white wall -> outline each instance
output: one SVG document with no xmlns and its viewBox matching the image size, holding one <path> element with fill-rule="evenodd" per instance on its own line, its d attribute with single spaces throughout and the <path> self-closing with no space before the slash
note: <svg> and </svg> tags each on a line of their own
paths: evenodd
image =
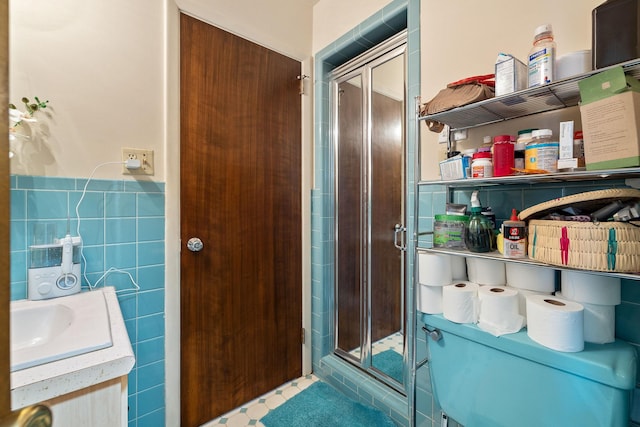
<svg viewBox="0 0 640 427">
<path fill-rule="evenodd" d="M 89 2 L 82 0 L 60 0 L 53 2 L 30 0 L 10 0 L 10 100 L 19 107 L 21 97 L 48 99 L 50 103 L 44 114 L 37 114 L 41 122 L 30 127 L 34 134 L 32 139 L 16 147 L 17 154 L 11 162 L 12 173 L 62 177 L 89 176 L 94 167 L 103 162 L 121 160 L 121 147 L 153 148 L 156 159 L 154 180 L 164 181 L 164 82 L 164 17 L 162 4 L 154 0 L 96 0 Z M 99 168 L 95 177 L 121 178 L 121 167 L 115 164 Z"/>
<path fill-rule="evenodd" d="M 499 52 L 511 53 L 525 63 L 532 44 L 534 30 L 538 25 L 549 23 L 553 26 L 558 56 L 576 50 L 591 49 L 591 11 L 603 0 L 573 0 L 569 1 L 541 0 L 531 3 L 506 0 L 491 0 L 482 4 L 461 0 L 423 0 L 421 4 L 421 92 L 422 102 L 428 101 L 448 83 L 470 76 L 493 73 L 495 60 Z M 444 146 L 437 144 L 437 134 L 425 130 L 426 126 L 421 126 L 423 139 L 422 162 L 423 179 L 438 179 L 438 161 L 444 158 Z M 470 134 L 471 138 L 481 138 L 482 134 L 492 135 L 511 130 L 507 125 L 495 125 Z"/>
<path fill-rule="evenodd" d="M 179 9 L 195 17 L 221 28 L 291 57 L 302 61 L 310 57 L 312 13 L 313 0 L 272 0 L 266 1 L 244 0 L 176 0 Z"/>
<path fill-rule="evenodd" d="M 313 9 L 313 52 L 316 53 L 355 27 L 367 18 L 377 12 L 392 1 L 389 0 L 319 0 Z"/>
</svg>

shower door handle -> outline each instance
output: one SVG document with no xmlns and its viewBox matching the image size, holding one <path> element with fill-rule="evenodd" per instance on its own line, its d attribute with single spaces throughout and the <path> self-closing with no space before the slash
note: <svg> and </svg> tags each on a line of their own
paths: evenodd
<svg viewBox="0 0 640 427">
<path fill-rule="evenodd" d="M 404 233 L 406 232 L 406 227 L 400 224 L 396 224 L 394 228 L 394 246 L 398 249 L 402 251 L 405 251 L 406 249 L 404 237 Z M 398 237 L 400 234 L 400 240 Z"/>
</svg>

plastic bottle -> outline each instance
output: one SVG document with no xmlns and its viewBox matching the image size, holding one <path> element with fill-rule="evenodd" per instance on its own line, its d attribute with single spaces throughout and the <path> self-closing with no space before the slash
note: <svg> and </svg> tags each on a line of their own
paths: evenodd
<svg viewBox="0 0 640 427">
<path fill-rule="evenodd" d="M 474 148 L 470 148 L 472 149 L 467 149 L 463 150 L 462 155 L 463 153 L 463 164 L 465 168 L 465 177 L 467 178 L 471 178 L 472 176 L 471 165 L 473 157 L 473 155 L 478 151 Z"/>
<path fill-rule="evenodd" d="M 556 45 L 554 38 L 551 24 L 546 24 L 537 27 L 534 33 L 534 39 L 533 46 L 529 53 L 528 60 L 528 87 L 533 87 L 543 85 L 554 81 L 555 71 Z"/>
<path fill-rule="evenodd" d="M 490 151 L 492 147 L 493 138 L 490 136 L 484 136 L 483 139 L 483 143 L 479 150 L 478 151 Z"/>
<path fill-rule="evenodd" d="M 545 171 L 548 173 L 554 173 L 558 171 L 557 167 L 557 163 L 559 151 L 559 142 L 553 139 L 552 129 L 540 129 L 532 132 L 532 140 L 526 145 L 525 152 L 525 169 L 533 171 Z"/>
<path fill-rule="evenodd" d="M 532 132 L 538 129 L 524 129 L 518 131 L 518 134 L 515 146 L 514 147 L 514 167 L 521 170 L 525 169 L 525 154 L 526 144 L 532 141 Z"/>
<path fill-rule="evenodd" d="M 493 176 L 493 166 L 491 154 L 490 152 L 478 152 L 473 155 L 471 167 L 472 178 L 488 178 Z"/>
<path fill-rule="evenodd" d="M 493 150 L 493 177 L 512 175 L 512 169 L 514 166 L 514 144 L 511 142 L 512 138 L 510 135 L 499 135 L 494 137 Z"/>
<path fill-rule="evenodd" d="M 472 252 L 487 252 L 491 251 L 495 248 L 494 237 L 494 232 L 491 224 L 490 223 L 481 212 L 482 208 L 477 195 L 477 191 L 474 191 L 471 199 L 471 215 L 468 226 L 465 233 L 465 244 L 468 250 Z"/>
<path fill-rule="evenodd" d="M 526 233 L 526 225 L 524 221 L 518 220 L 516 209 L 512 209 L 511 219 L 502 223 L 503 247 L 502 253 L 509 258 L 522 258 L 526 257 L 527 244 Z"/>
</svg>

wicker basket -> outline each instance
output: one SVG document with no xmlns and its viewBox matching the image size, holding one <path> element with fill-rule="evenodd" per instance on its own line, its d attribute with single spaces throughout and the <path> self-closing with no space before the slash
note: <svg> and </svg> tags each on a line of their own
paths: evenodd
<svg viewBox="0 0 640 427">
<path fill-rule="evenodd" d="M 536 220 L 530 220 L 528 227 L 528 234 L 529 238 L 528 253 L 530 258 L 542 262 L 555 265 L 587 270 L 633 273 L 640 272 L 640 228 L 627 223 L 610 222 L 592 223 L 568 221 Z"/>
<path fill-rule="evenodd" d="M 559 208 L 570 206 L 584 208 L 593 211 L 615 200 L 629 201 L 640 199 L 640 190 L 622 188 L 593 191 L 572 195 L 542 203 L 522 211 L 519 216 L 521 220 L 528 220 L 528 255 L 532 259 L 549 264 L 587 270 L 632 273 L 640 272 L 640 228 L 635 224 L 620 222 L 585 222 L 546 220 L 537 219 Z"/>
</svg>

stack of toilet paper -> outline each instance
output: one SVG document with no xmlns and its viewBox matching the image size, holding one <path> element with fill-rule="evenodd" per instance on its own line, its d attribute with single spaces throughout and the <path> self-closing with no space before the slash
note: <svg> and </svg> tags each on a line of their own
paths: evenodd
<svg viewBox="0 0 640 427">
<path fill-rule="evenodd" d="M 548 268 L 520 263 L 507 263 L 506 268 L 506 278 L 507 288 L 518 290 L 520 313 L 524 319 L 524 325 L 527 324 L 526 298 L 531 295 L 552 295 L 556 288 L 555 281 L 555 270 Z"/>
<path fill-rule="evenodd" d="M 524 326 L 524 318 L 521 312 L 519 290 L 507 287 L 506 262 L 498 260 L 475 258 L 467 258 L 467 267 L 469 274 L 469 280 L 479 284 L 478 295 L 479 303 L 478 324 L 479 328 L 496 336 L 517 332 Z"/>
<path fill-rule="evenodd" d="M 617 278 L 574 271 L 561 271 L 561 291 L 555 295 L 579 303 L 584 307 L 584 322 L 583 327 L 584 341 L 593 343 L 603 344 L 615 341 L 615 306 L 621 304 L 621 280 Z"/>
<path fill-rule="evenodd" d="M 417 307 L 419 311 L 429 314 L 439 314 L 443 313 L 443 287 L 451 284 L 452 282 L 460 280 L 466 280 L 466 269 L 464 257 L 432 253 L 418 253 L 418 281 L 419 283 Z"/>
<path fill-rule="evenodd" d="M 576 352 L 584 350 L 584 342 L 603 344 L 615 341 L 615 306 L 621 303 L 621 279 L 576 271 L 566 270 L 561 272 L 561 292 L 555 292 L 555 296 L 533 295 L 527 297 L 528 333 L 532 340 L 555 350 L 567 352 Z"/>
<path fill-rule="evenodd" d="M 527 321 L 527 334 L 534 341 L 551 349 L 564 352 L 578 352 L 584 350 L 584 336 L 583 332 L 584 316 L 583 306 L 579 303 L 555 296 L 547 295 L 530 295 L 526 297 Z"/>
</svg>

